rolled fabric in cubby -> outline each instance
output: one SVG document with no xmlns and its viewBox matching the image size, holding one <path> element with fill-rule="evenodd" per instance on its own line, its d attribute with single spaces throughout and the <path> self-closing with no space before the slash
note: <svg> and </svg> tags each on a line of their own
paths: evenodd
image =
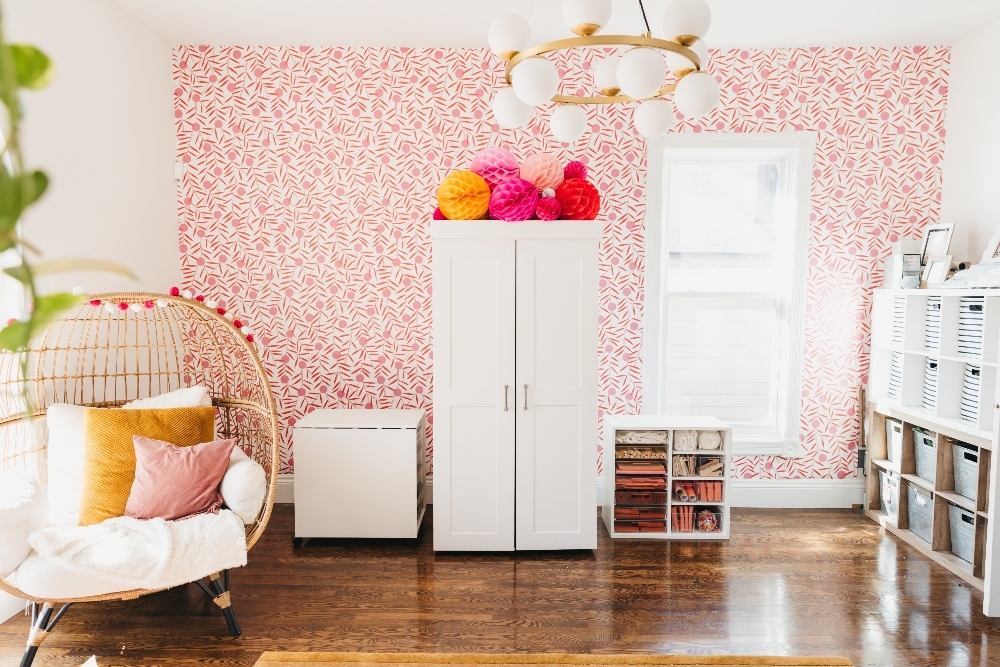
<svg viewBox="0 0 1000 667">
<path fill-rule="evenodd" d="M 698 434 L 698 449 L 705 450 L 711 450 L 720 449 L 722 442 L 721 434 L 717 431 L 700 431 Z"/>
</svg>

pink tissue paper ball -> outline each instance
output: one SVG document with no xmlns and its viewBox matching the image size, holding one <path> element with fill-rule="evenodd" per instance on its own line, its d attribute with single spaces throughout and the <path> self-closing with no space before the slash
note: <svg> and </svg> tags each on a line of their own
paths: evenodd
<svg viewBox="0 0 1000 667">
<path fill-rule="evenodd" d="M 433 213 L 433 219 L 436 220 L 443 220 L 447 219 L 443 214 L 440 209 L 441 208 L 435 208 L 434 212 Z"/>
<path fill-rule="evenodd" d="M 533 184 L 521 178 L 513 177 L 501 181 L 494 189 L 490 199 L 489 210 L 491 215 L 494 219 L 512 222 L 517 221 L 524 221 L 530 219 L 535 212 L 536 205 L 538 201 L 538 192 Z"/>
<path fill-rule="evenodd" d="M 538 219 L 544 221 L 550 221 L 558 219 L 561 212 L 561 206 L 558 200 L 553 197 L 543 197 L 538 200 L 535 212 Z"/>
<path fill-rule="evenodd" d="M 516 159 L 512 153 L 506 149 L 494 146 L 490 146 L 477 154 L 471 162 L 470 170 L 483 178 L 488 184 L 491 190 L 501 181 L 505 179 L 519 176 L 519 167 Z"/>
<path fill-rule="evenodd" d="M 581 179 L 586 179 L 588 172 L 586 165 L 579 161 L 571 161 L 566 166 L 564 170 L 564 179 L 568 180 L 576 178 Z"/>
<path fill-rule="evenodd" d="M 541 191 L 547 189 L 554 188 L 563 181 L 563 170 L 557 158 L 547 153 L 539 153 L 528 156 L 521 166 L 520 177 L 534 184 L 537 189 Z"/>
</svg>

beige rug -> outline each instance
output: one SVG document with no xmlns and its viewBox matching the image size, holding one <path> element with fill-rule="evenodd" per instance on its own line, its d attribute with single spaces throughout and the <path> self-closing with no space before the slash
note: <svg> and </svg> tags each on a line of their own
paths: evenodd
<svg viewBox="0 0 1000 667">
<path fill-rule="evenodd" d="M 254 667 L 311 667 L 340 665 L 344 667 L 379 667 L 388 664 L 410 667 L 423 667 L 427 665 L 447 665 L 451 667 L 475 667 L 486 665 L 501 667 L 526 666 L 557 666 L 564 665 L 590 667 L 609 665 L 625 667 L 651 665 L 689 666 L 722 665 L 733 667 L 853 667 L 852 661 L 841 657 L 787 657 L 741 656 L 667 655 L 597 655 L 549 653 L 525 654 L 369 653 L 283 652 L 267 652 L 262 655 Z"/>
</svg>

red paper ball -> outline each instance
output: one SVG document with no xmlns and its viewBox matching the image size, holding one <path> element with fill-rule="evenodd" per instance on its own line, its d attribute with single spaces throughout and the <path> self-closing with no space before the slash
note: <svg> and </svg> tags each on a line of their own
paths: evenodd
<svg viewBox="0 0 1000 667">
<path fill-rule="evenodd" d="M 440 208 L 435 208 L 434 212 L 433 213 L 433 220 L 445 220 L 447 219 L 441 211 Z"/>
<path fill-rule="evenodd" d="M 223 317 L 226 313 L 226 312 L 225 308 L 221 307 L 218 307 L 216 310 L 219 315 L 223 315 Z"/>
<path fill-rule="evenodd" d="M 98 306 L 102 305 L 102 300 L 98 299 L 94 299 L 89 302 L 91 306 Z"/>
<path fill-rule="evenodd" d="M 242 328 L 243 324 L 242 320 L 236 319 L 234 320 L 233 321 L 233 325 L 238 329 Z"/>
<path fill-rule="evenodd" d="M 155 302 L 152 300 L 148 300 L 144 302 L 144 307 L 147 309 L 153 309 L 155 306 Z"/>
<path fill-rule="evenodd" d="M 559 218 L 562 208 L 558 200 L 554 197 L 545 197 L 540 198 L 536 206 L 536 215 L 540 221 L 551 221 Z"/>
<path fill-rule="evenodd" d="M 119 310 L 124 311 L 128 310 L 129 306 L 129 304 L 125 302 L 122 302 L 118 304 L 118 306 Z"/>
<path fill-rule="evenodd" d="M 245 336 L 248 342 L 253 343 L 255 339 L 254 338 L 253 334 L 249 334 Z"/>
<path fill-rule="evenodd" d="M 180 295 L 180 291 L 178 287 L 175 286 L 170 288 L 169 293 L 171 296 L 175 296 L 175 297 Z"/>
<path fill-rule="evenodd" d="M 577 179 L 586 179 L 588 174 L 587 166 L 583 162 L 577 161 L 570 161 L 564 169 L 564 180 Z"/>
<path fill-rule="evenodd" d="M 204 302 L 205 301 L 205 297 L 202 295 L 198 295 L 194 297 L 196 301 L 200 302 Z"/>
<path fill-rule="evenodd" d="M 577 178 L 565 181 L 556 188 L 556 197 L 561 207 L 560 219 L 569 220 L 595 220 L 600 210 L 600 196 L 595 186 L 587 181 Z"/>
</svg>

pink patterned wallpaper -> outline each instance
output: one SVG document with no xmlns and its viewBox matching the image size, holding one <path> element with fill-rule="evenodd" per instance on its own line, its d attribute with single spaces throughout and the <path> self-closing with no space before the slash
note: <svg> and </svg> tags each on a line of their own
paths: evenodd
<svg viewBox="0 0 1000 667">
<path fill-rule="evenodd" d="M 248 315 L 261 341 L 283 420 L 282 471 L 291 471 L 290 428 L 305 413 L 319 406 L 431 407 L 430 245 L 427 230 L 438 183 L 449 170 L 466 167 L 476 151 L 494 143 L 509 147 L 520 159 L 540 149 L 587 162 L 603 198 L 604 239 L 601 256 L 600 409 L 602 413 L 636 413 L 641 403 L 641 350 L 643 303 L 645 142 L 631 130 L 630 109 L 619 106 L 588 109 L 591 131 L 572 149 L 553 140 L 538 114 L 526 130 L 501 130 L 492 123 L 489 101 L 503 71 L 485 49 L 341 49 L 183 46 L 174 51 L 178 157 L 188 168 L 179 189 L 179 240 L 184 284 Z M 802 425 L 805 456 L 795 459 L 761 457 L 737 459 L 736 475 L 766 478 L 835 478 L 853 474 L 858 426 L 854 388 L 867 379 L 870 293 L 879 266 L 897 237 L 916 235 L 939 215 L 949 52 L 946 48 L 717 50 L 709 62 L 723 89 L 721 106 L 702 121 L 679 123 L 676 132 L 777 132 L 803 130 L 817 133 L 806 313 Z M 580 52 L 558 62 L 566 89 L 586 88 L 590 64 Z"/>
</svg>

